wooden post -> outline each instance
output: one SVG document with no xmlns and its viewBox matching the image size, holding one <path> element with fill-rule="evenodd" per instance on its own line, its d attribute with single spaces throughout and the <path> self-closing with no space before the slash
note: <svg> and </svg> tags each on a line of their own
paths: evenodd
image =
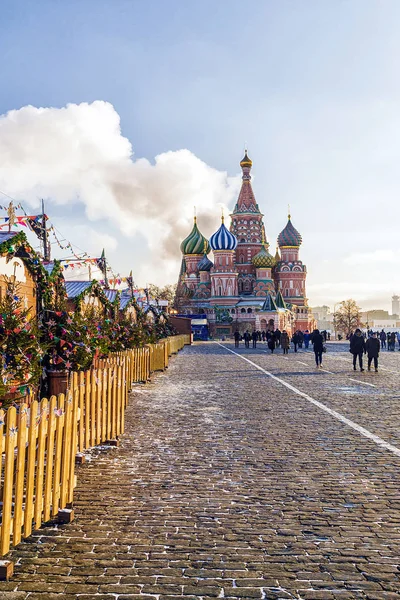
<svg viewBox="0 0 400 600">
<path fill-rule="evenodd" d="M 85 437 L 84 435 L 85 443 L 85 449 L 89 448 L 91 444 L 91 371 L 86 371 L 85 374 L 85 417 L 84 415 L 85 421 Z"/>
<path fill-rule="evenodd" d="M 26 404 L 22 404 L 20 407 L 20 411 L 18 417 L 18 428 L 17 449 L 16 472 L 15 495 L 15 500 L 13 526 L 13 545 L 20 544 L 22 533 L 23 509 L 24 484 L 25 466 L 26 442 L 27 428 L 27 415 L 28 409 Z"/>
<path fill-rule="evenodd" d="M 6 426 L 5 461 L 5 469 L 3 489 L 3 507 L 2 516 L 1 537 L 0 550 L 2 556 L 9 551 L 10 545 L 11 523 L 12 497 L 14 469 L 14 450 L 16 439 L 16 411 L 15 407 L 10 407 L 7 412 Z"/>
<path fill-rule="evenodd" d="M 101 413 L 102 427 L 101 442 L 108 440 L 107 433 L 107 381 L 108 383 L 107 374 L 107 369 L 101 371 L 99 375 L 99 379 L 101 379 L 101 391 L 102 395 L 101 396 L 102 400 Z"/>
<path fill-rule="evenodd" d="M 64 413 L 65 399 L 63 393 L 58 397 L 56 413 L 56 441 L 55 446 L 54 471 L 52 497 L 52 517 L 56 516 L 58 512 L 60 500 L 60 488 L 61 484 L 60 480 L 62 456 L 63 431 L 64 425 L 64 420 L 65 416 Z"/>
<path fill-rule="evenodd" d="M 26 497 L 24 519 L 24 537 L 28 537 L 32 531 L 33 509 L 34 480 L 35 476 L 36 444 L 36 440 L 38 429 L 38 402 L 34 401 L 31 405 L 30 410 L 30 421 L 28 433 L 28 457 L 27 464 L 26 487 Z"/>
<path fill-rule="evenodd" d="M 84 372 L 80 372 L 79 375 L 78 386 L 79 384 L 79 406 L 80 410 L 79 429 L 79 440 L 78 447 L 80 452 L 84 451 L 85 437 L 84 438 L 85 430 L 85 388 L 84 390 L 85 384 L 85 376 Z"/>
<path fill-rule="evenodd" d="M 96 416 L 96 406 L 97 394 L 96 377 L 96 373 L 94 369 L 92 369 L 91 374 L 90 398 L 91 428 L 91 436 L 89 448 L 91 445 L 92 447 L 96 445 L 96 431 L 97 427 Z"/>
<path fill-rule="evenodd" d="M 44 522 L 48 521 L 51 516 L 51 506 L 52 490 L 54 485 L 53 476 L 54 453 L 55 449 L 54 447 L 55 439 L 55 422 L 57 417 L 55 413 L 57 405 L 57 397 L 51 396 L 49 403 L 49 417 L 47 425 L 47 436 L 46 459 L 45 489 L 44 496 L 44 505 L 43 518 Z"/>
</svg>

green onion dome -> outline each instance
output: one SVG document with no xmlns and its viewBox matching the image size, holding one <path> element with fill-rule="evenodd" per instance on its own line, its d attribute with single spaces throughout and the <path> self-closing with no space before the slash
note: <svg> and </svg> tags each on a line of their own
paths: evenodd
<svg viewBox="0 0 400 600">
<path fill-rule="evenodd" d="M 186 283 L 183 283 L 181 290 L 181 297 L 184 298 L 188 299 L 192 298 L 194 294 L 193 290 L 192 290 L 188 287 Z"/>
<path fill-rule="evenodd" d="M 302 242 L 302 236 L 295 228 L 292 224 L 290 215 L 289 214 L 287 225 L 279 235 L 278 238 L 278 243 L 279 247 L 299 247 Z"/>
<path fill-rule="evenodd" d="M 265 244 L 263 244 L 261 250 L 254 256 L 252 260 L 252 264 L 257 268 L 272 268 L 275 264 L 275 260 L 273 256 L 268 252 L 268 249 Z"/>
<path fill-rule="evenodd" d="M 194 224 L 192 230 L 188 236 L 183 240 L 180 247 L 182 254 L 187 255 L 195 255 L 208 254 L 210 251 L 210 247 L 207 239 L 202 235 L 197 226 L 196 217 L 194 219 Z"/>
</svg>

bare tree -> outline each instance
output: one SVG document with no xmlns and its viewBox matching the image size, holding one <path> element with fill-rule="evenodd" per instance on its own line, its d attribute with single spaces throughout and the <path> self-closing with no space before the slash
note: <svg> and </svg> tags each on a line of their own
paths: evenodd
<svg viewBox="0 0 400 600">
<path fill-rule="evenodd" d="M 149 284 L 148 288 L 149 292 L 149 295 L 157 301 L 162 300 L 168 300 L 170 306 L 174 305 L 173 304 L 176 291 L 176 284 L 171 284 L 163 286 L 165 287 L 160 287 L 154 284 Z"/>
<path fill-rule="evenodd" d="M 334 324 L 335 330 L 343 334 L 347 337 L 356 329 L 363 326 L 361 319 L 361 310 L 354 299 L 347 299 L 349 300 L 342 301 L 339 309 L 334 314 Z"/>
</svg>

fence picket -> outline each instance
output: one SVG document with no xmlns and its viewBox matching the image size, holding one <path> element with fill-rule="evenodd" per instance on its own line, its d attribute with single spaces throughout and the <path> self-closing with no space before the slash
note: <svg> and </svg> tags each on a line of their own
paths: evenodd
<svg viewBox="0 0 400 600">
<path fill-rule="evenodd" d="M 43 520 L 45 522 L 49 520 L 51 516 L 51 506 L 53 483 L 53 478 L 54 456 L 55 450 L 54 446 L 55 440 L 55 428 L 57 400 L 56 396 L 51 396 L 49 403 L 49 415 L 47 425 L 46 465 L 45 486 Z"/>
<path fill-rule="evenodd" d="M 28 412 L 26 403 L 20 406 L 20 411 L 18 417 L 17 450 L 15 481 L 15 501 L 14 508 L 13 531 L 13 545 L 16 545 L 20 543 L 22 534 L 23 510 L 24 477 L 25 465 L 26 444 L 27 426 L 27 414 Z"/>
</svg>

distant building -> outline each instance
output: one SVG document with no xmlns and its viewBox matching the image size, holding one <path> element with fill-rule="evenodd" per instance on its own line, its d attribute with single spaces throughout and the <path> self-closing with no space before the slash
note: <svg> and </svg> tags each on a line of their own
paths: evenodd
<svg viewBox="0 0 400 600">
<path fill-rule="evenodd" d="M 393 295 L 392 298 L 392 315 L 396 315 L 398 318 L 400 314 L 400 297 L 397 295 Z"/>
<path fill-rule="evenodd" d="M 316 321 L 318 329 L 322 330 L 326 330 L 333 331 L 334 327 L 333 326 L 333 313 L 330 312 L 330 307 L 326 305 L 322 305 L 324 306 L 311 307 L 312 313 Z"/>
</svg>

